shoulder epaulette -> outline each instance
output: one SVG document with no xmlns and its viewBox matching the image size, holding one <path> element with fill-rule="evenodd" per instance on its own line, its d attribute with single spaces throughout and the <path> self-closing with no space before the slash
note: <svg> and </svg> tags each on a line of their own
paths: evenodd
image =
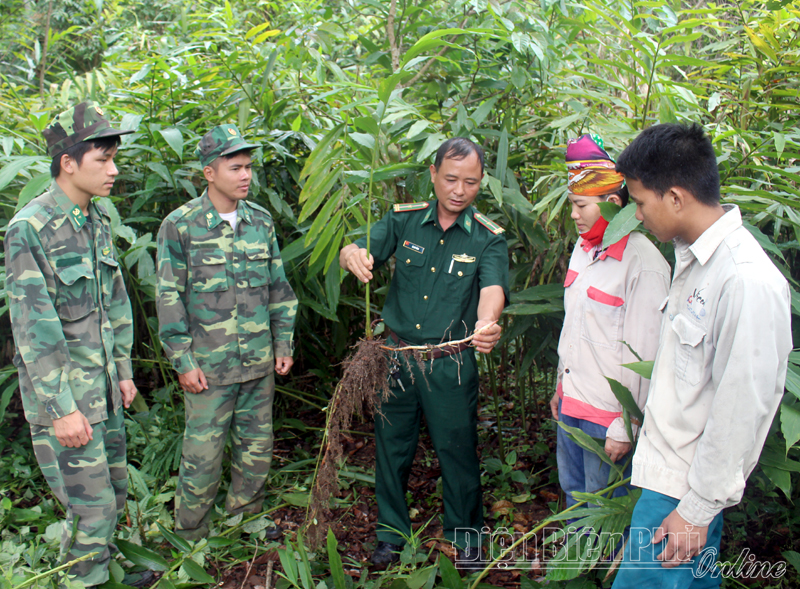
<svg viewBox="0 0 800 589">
<path fill-rule="evenodd" d="M 491 232 L 496 235 L 498 235 L 506 231 L 505 229 L 484 215 L 476 211 L 474 214 L 474 219 L 477 221 Z"/>
<path fill-rule="evenodd" d="M 271 213 L 264 207 L 260 205 L 249 200 L 246 201 L 247 205 L 256 210 L 262 212 L 266 214 L 271 218 Z"/>
<path fill-rule="evenodd" d="M 27 221 L 37 232 L 41 230 L 54 215 L 56 211 L 54 206 L 46 206 L 38 201 L 38 198 L 25 205 L 12 219 L 7 226 L 10 227 L 18 222 Z"/>
<path fill-rule="evenodd" d="M 421 202 L 419 203 L 398 203 L 393 205 L 393 211 L 397 213 L 400 212 L 406 212 L 410 211 L 423 210 L 429 207 L 430 202 Z"/>
<path fill-rule="evenodd" d="M 184 204 L 178 208 L 172 211 L 165 219 L 173 223 L 184 217 L 198 205 L 199 197 L 198 199 L 194 199 Z"/>
</svg>

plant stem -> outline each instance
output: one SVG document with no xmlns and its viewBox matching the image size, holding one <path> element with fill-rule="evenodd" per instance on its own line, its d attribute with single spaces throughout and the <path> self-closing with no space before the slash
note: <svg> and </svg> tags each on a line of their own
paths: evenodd
<svg viewBox="0 0 800 589">
<path fill-rule="evenodd" d="M 501 418 L 498 392 L 495 377 L 494 363 L 490 354 L 486 354 L 487 370 L 490 381 L 490 387 L 492 391 L 498 432 L 498 443 L 503 463 L 505 463 L 506 454 L 504 444 L 504 437 L 501 422 Z"/>
<path fill-rule="evenodd" d="M 82 561 L 90 559 L 98 555 L 100 553 L 95 551 L 70 561 L 53 569 L 37 575 L 28 579 L 19 585 L 15 585 L 12 589 L 21 589 L 30 585 L 40 580 L 48 577 L 62 570 L 70 568 L 75 564 Z"/>
<path fill-rule="evenodd" d="M 482 571 L 469 587 L 469 589 L 476 589 L 481 580 L 487 575 L 492 568 L 500 562 L 519 545 L 524 542 L 544 528 L 548 524 L 558 520 L 552 519 L 556 516 L 552 516 L 542 521 L 539 525 L 524 534 L 505 549 Z M 605 490 L 612 490 L 631 482 L 629 477 L 612 485 Z M 581 501 L 555 515 L 560 515 L 564 513 L 572 511 L 579 507 L 586 504 L 586 501 Z"/>
</svg>

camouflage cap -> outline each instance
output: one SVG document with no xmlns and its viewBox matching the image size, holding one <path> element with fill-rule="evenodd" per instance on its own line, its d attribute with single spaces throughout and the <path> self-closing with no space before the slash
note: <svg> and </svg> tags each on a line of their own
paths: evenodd
<svg viewBox="0 0 800 589">
<path fill-rule="evenodd" d="M 208 165 L 220 156 L 227 155 L 246 149 L 255 149 L 260 145 L 247 143 L 235 125 L 229 124 L 225 124 L 215 127 L 203 136 L 196 149 L 195 154 L 199 159 L 202 166 L 204 167 Z"/>
<path fill-rule="evenodd" d="M 105 118 L 101 108 L 93 105 L 92 101 L 85 101 L 57 115 L 44 131 L 43 135 L 47 142 L 48 155 L 55 157 L 71 147 L 81 142 L 97 138 L 118 136 L 133 133 L 133 130 L 124 130 L 112 128 L 110 122 Z"/>
</svg>

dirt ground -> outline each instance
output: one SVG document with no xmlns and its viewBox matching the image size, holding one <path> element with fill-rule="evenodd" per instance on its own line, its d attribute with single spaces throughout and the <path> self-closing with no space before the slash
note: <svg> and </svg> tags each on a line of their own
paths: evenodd
<svg viewBox="0 0 800 589">
<path fill-rule="evenodd" d="M 369 559 L 376 542 L 377 505 L 373 487 L 359 483 L 340 491 L 337 498 L 342 507 L 335 509 L 332 528 L 338 541 L 345 572 L 357 580 L 366 568 L 373 574 L 378 570 L 370 564 Z M 426 529 L 420 533 L 425 551 L 430 554 L 429 561 L 434 562 L 440 551 L 454 561 L 454 548 L 443 537 L 440 518 L 435 516 L 442 513 L 441 493 L 437 489 L 437 481 L 442 474 L 424 426 L 407 488 L 412 498 L 409 504 L 413 528 L 417 530 L 431 520 Z M 549 485 L 537 490 L 535 496 L 525 503 L 512 503 L 506 500 L 497 500 L 490 489 L 484 488 L 485 524 L 493 533 L 504 527 L 511 534 L 521 534 L 530 530 L 551 513 L 547 503 L 558 499 L 558 486 Z M 243 563 L 225 571 L 219 571 L 221 589 L 262 589 L 274 586 L 276 577 L 274 573 L 281 568 L 277 553 L 273 550 L 258 557 L 250 563 Z M 375 445 L 374 438 L 364 435 L 351 435 L 346 439 L 345 450 L 348 467 L 354 470 L 361 468 L 371 475 L 374 468 Z M 275 523 L 283 529 L 285 536 L 294 536 L 303 523 L 306 509 L 295 507 L 284 507 L 272 513 Z M 532 571 L 506 570 L 492 571 L 483 581 L 499 587 L 519 587 L 522 574 L 536 579 L 544 573 L 536 566 Z M 274 453 L 274 466 L 280 469 L 280 464 L 291 462 L 290 458 L 303 436 L 277 438 Z M 527 546 L 525 560 L 532 562 L 538 555 L 533 542 Z M 372 433 L 372 423 L 353 424 L 353 429 L 365 433 Z M 298 418 L 308 425 L 316 425 L 313 415 L 304 415 Z M 529 471 L 532 466 L 521 456 L 517 468 L 525 468 Z M 497 454 L 489 448 L 480 448 L 491 456 Z M 311 437 L 306 435 L 304 444 L 310 445 Z M 272 572 L 269 584 L 266 577 L 268 572 Z"/>
</svg>

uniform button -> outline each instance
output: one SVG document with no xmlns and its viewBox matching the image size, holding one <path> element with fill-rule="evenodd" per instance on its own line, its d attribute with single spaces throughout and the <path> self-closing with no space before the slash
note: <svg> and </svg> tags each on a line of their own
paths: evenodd
<svg viewBox="0 0 800 589">
<path fill-rule="evenodd" d="M 416 329 L 419 329 L 417 330 L 421 329 L 421 328 L 420 324 L 416 324 Z"/>
<path fill-rule="evenodd" d="M 675 315 L 670 314 L 669 317 L 670 320 L 673 320 L 674 316 Z"/>
<path fill-rule="evenodd" d="M 571 344 L 570 343 L 569 348 L 573 348 L 573 344 Z"/>
<path fill-rule="evenodd" d="M 436 271 L 435 267 L 432 267 L 431 270 L 431 272 L 435 272 Z"/>
<path fill-rule="evenodd" d="M 442 238 L 439 243 L 442 245 L 444 245 L 444 241 Z"/>
<path fill-rule="evenodd" d="M 424 300 L 428 300 L 428 295 L 424 295 Z"/>
<path fill-rule="evenodd" d="M 410 259 L 407 259 L 406 262 L 406 264 L 409 264 L 410 263 Z"/>
<path fill-rule="evenodd" d="M 566 368 L 568 369 L 565 369 L 565 373 L 568 374 L 570 373 L 570 369 Z"/>
<path fill-rule="evenodd" d="M 458 274 L 459 277 L 463 276 L 463 272 L 461 271 L 459 271 Z"/>
</svg>

